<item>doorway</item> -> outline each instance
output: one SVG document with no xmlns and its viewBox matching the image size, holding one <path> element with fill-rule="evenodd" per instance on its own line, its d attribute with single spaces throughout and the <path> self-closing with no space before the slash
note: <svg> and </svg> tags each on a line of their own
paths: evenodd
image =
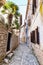
<svg viewBox="0 0 43 65">
<path fill-rule="evenodd" d="M 7 53 L 10 49 L 10 47 L 11 35 L 12 35 L 9 31 L 8 36 L 7 47 Z"/>
</svg>

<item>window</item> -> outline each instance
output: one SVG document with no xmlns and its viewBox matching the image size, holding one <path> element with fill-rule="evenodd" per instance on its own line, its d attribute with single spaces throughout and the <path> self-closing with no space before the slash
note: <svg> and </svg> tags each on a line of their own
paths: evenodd
<svg viewBox="0 0 43 65">
<path fill-rule="evenodd" d="M 36 0 L 33 0 L 32 9 L 32 14 L 35 14 L 36 8 Z"/>
</svg>

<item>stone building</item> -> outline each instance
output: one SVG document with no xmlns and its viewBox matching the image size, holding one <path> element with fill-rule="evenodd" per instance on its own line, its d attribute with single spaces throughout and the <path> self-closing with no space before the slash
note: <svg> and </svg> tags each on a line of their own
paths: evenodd
<svg viewBox="0 0 43 65">
<path fill-rule="evenodd" d="M 5 24 L 5 21 L 9 22 L 5 19 L 7 19 L 6 16 L 8 15 L 5 16 L 0 13 L 0 63 L 1 61 L 1 60 L 5 58 L 5 56 L 11 52 L 18 46 L 19 42 L 19 34 L 18 34 L 16 30 L 16 32 L 14 31 L 12 32 L 13 29 L 9 28 L 8 30 Z M 1 2 L 0 7 L 5 3 L 5 0 L 0 0 L 0 4 Z M 1 6 L 1 4 L 2 4 L 2 5 Z"/>
<path fill-rule="evenodd" d="M 1 61 L 1 60 L 5 58 L 5 56 L 11 52 L 16 48 L 17 48 L 17 47 L 19 44 L 19 34 L 18 33 L 20 32 L 16 31 L 17 32 L 13 31 L 12 33 L 12 29 L 9 28 L 8 31 L 5 25 L 5 20 L 3 16 L 1 14 L 0 16 L 0 63 Z"/>
<path fill-rule="evenodd" d="M 27 8 L 26 13 L 26 17 L 24 18 L 28 21 L 26 22 L 30 22 L 28 20 L 30 16 L 31 21 L 30 32 L 30 36 L 31 42 L 35 43 L 36 44 L 37 43 L 40 47 L 43 51 L 43 14 L 40 14 L 43 13 L 43 3 L 41 4 L 40 4 L 40 1 L 42 0 L 36 0 L 34 1 L 36 2 L 35 5 L 33 1 L 35 0 L 33 0 L 28 0 Z M 41 5 L 41 7 L 40 9 L 40 5 Z M 32 5 L 29 5 L 30 4 Z M 40 12 L 41 10 L 41 13 Z"/>
<path fill-rule="evenodd" d="M 7 34 L 8 36 L 6 28 L 4 24 L 4 18 L 0 16 L 0 63 L 1 61 L 5 56 L 6 54 L 7 42 Z"/>
</svg>

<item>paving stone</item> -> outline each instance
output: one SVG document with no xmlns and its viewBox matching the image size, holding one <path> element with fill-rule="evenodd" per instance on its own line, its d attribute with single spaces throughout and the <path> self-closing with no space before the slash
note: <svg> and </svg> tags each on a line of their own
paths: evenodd
<svg viewBox="0 0 43 65">
<path fill-rule="evenodd" d="M 10 59 L 11 59 L 14 54 L 15 53 L 11 53 L 6 56 Z"/>
<path fill-rule="evenodd" d="M 39 65 L 38 61 L 37 60 L 32 51 L 29 47 L 26 46 L 26 44 L 20 44 L 16 50 L 12 52 L 14 53 L 14 55 L 10 61 L 9 65 Z"/>
</svg>

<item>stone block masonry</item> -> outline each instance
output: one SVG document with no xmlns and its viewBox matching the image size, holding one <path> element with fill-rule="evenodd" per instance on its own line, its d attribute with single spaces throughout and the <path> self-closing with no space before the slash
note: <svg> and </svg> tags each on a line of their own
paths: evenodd
<svg viewBox="0 0 43 65">
<path fill-rule="evenodd" d="M 7 42 L 7 31 L 4 25 L 5 24 L 0 23 L 0 62 L 1 62 L 3 58 L 4 58 L 6 54 Z"/>
</svg>

